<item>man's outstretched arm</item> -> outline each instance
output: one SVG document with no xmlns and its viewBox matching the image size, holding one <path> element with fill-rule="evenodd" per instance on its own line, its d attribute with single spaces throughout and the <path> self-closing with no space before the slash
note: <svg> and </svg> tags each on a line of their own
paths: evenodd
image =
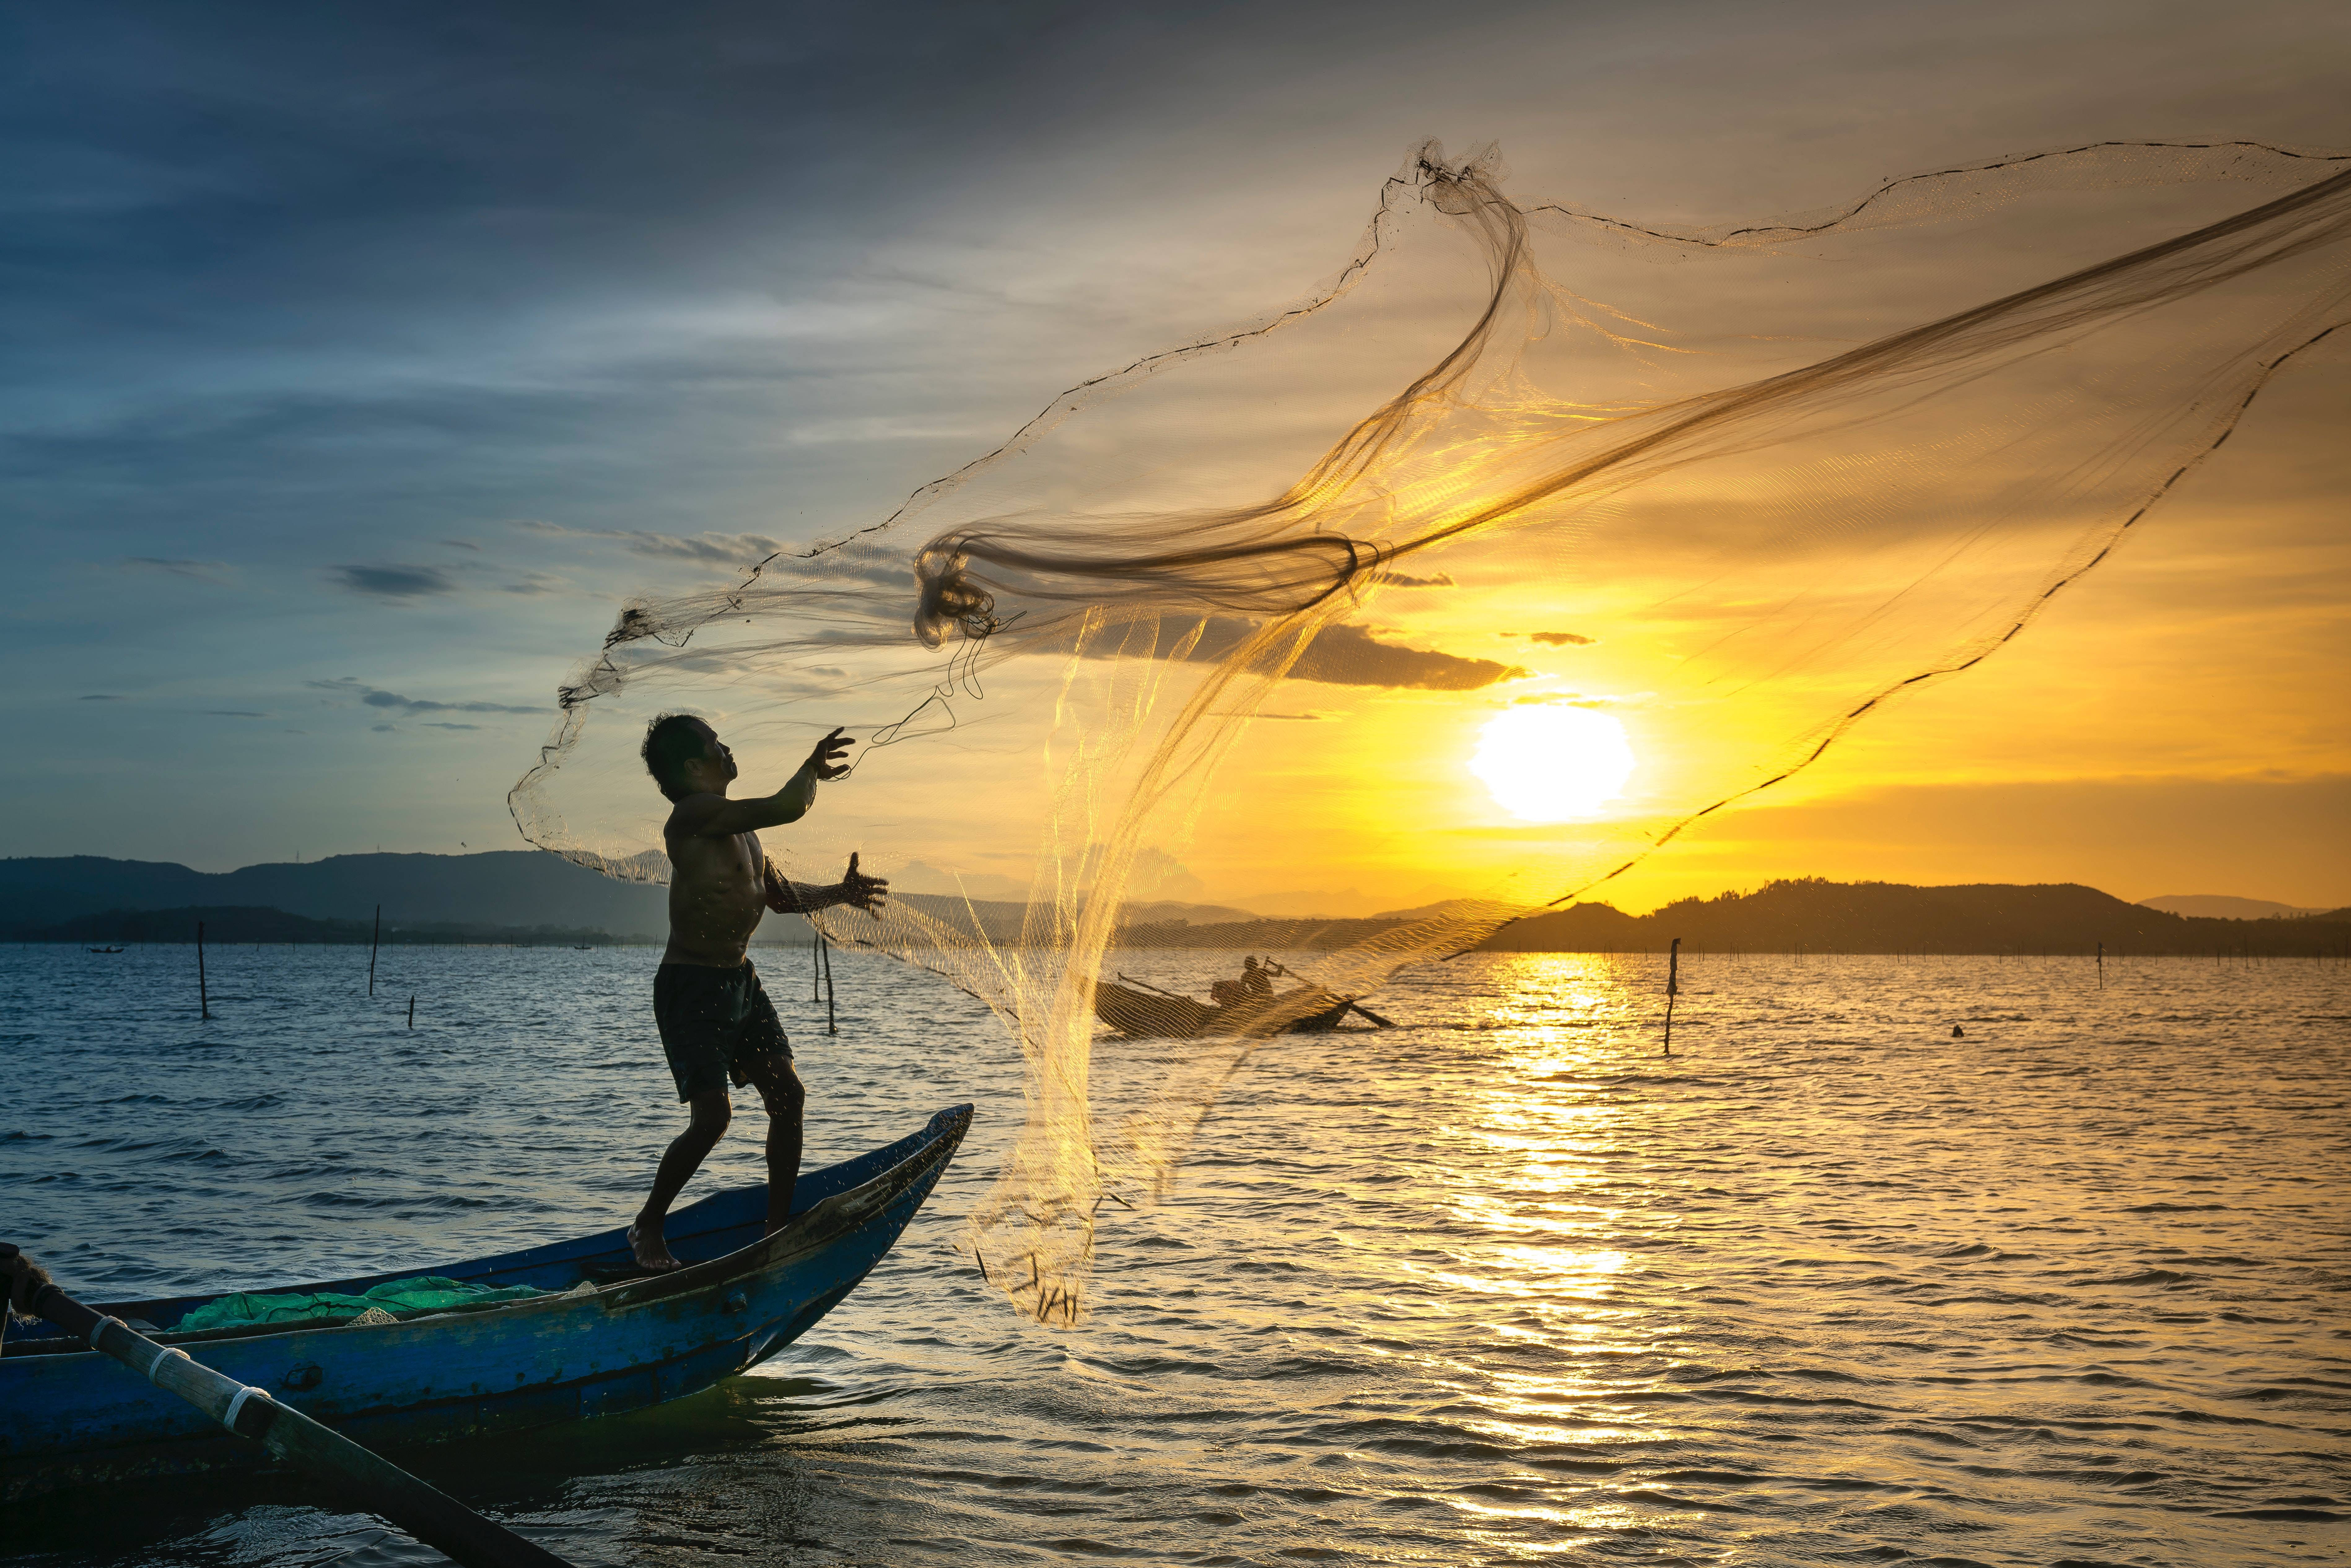
<svg viewBox="0 0 2351 1568">
<path fill-rule="evenodd" d="M 841 779 L 851 770 L 841 759 L 852 743 L 837 727 L 818 743 L 799 769 L 772 796 L 735 800 L 716 794 L 690 797 L 680 804 L 674 819 L 677 831 L 696 837 L 724 837 L 793 822 L 804 816 L 813 804 L 817 782 Z"/>
<path fill-rule="evenodd" d="M 852 852 L 843 881 L 834 884 L 799 884 L 786 880 L 770 859 L 764 863 L 768 907 L 778 913 L 811 913 L 824 908 L 845 905 L 876 915 L 887 895 L 888 881 L 860 873 L 857 853 Z"/>
</svg>

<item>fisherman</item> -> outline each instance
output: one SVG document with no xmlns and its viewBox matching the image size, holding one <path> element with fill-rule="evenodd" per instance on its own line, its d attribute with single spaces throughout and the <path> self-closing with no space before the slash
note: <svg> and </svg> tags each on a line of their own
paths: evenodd
<svg viewBox="0 0 2351 1568">
<path fill-rule="evenodd" d="M 1259 958 L 1253 955 L 1245 958 L 1243 974 L 1240 983 L 1245 997 L 1250 1001 L 1270 1001 L 1275 994 L 1270 960 L 1262 966 Z"/>
<path fill-rule="evenodd" d="M 794 1070 L 789 1044 L 746 951 L 765 910 L 804 913 L 843 904 L 873 913 L 886 895 L 887 882 L 861 873 L 852 852 L 843 881 L 828 886 L 794 885 L 763 853 L 757 831 L 798 821 L 812 807 L 818 781 L 840 779 L 851 770 L 840 760 L 852 742 L 837 727 L 818 743 L 799 769 L 772 796 L 735 801 L 726 792 L 738 773 L 731 751 L 699 717 L 670 713 L 651 722 L 641 751 L 648 772 L 674 807 L 664 831 L 673 871 L 669 894 L 670 935 L 654 982 L 654 1018 L 680 1099 L 691 1109 L 689 1124 L 662 1155 L 649 1198 L 627 1234 L 638 1265 L 662 1272 L 680 1267 L 664 1240 L 664 1223 L 671 1203 L 726 1131 L 733 1114 L 728 1083 L 756 1087 L 768 1113 L 767 1232 L 773 1233 L 789 1218 L 801 1150 L 805 1091 Z"/>
</svg>

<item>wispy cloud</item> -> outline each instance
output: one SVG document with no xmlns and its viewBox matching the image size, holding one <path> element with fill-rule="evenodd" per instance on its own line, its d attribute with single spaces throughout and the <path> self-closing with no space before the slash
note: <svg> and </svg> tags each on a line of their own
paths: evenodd
<svg viewBox="0 0 2351 1568">
<path fill-rule="evenodd" d="M 1581 646 L 1593 644 L 1597 640 L 1592 637 L 1569 632 L 1536 632 L 1528 633 L 1504 632 L 1505 637 L 1523 636 L 1534 643 L 1552 646 Z"/>
<path fill-rule="evenodd" d="M 1392 570 L 1380 573 L 1376 580 L 1384 585 L 1404 588 L 1456 587 L 1455 580 L 1448 575 L 1440 573 L 1426 577 L 1419 577 Z"/>
<path fill-rule="evenodd" d="M 391 565 L 345 565 L 331 569 L 330 576 L 347 591 L 375 597 L 398 600 L 431 596 L 456 591 L 459 584 L 445 569 L 429 566 Z"/>
<path fill-rule="evenodd" d="M 227 563 L 214 560 L 135 556 L 123 558 L 120 564 L 124 570 L 160 572 L 220 586 L 228 586 L 230 569 Z"/>
<path fill-rule="evenodd" d="M 263 718 L 271 716 L 265 713 L 247 710 L 199 710 L 204 715 L 214 716 L 229 716 L 244 718 Z"/>
<path fill-rule="evenodd" d="M 429 721 L 423 727 L 458 731 L 478 731 L 482 727 L 475 724 L 447 722 L 444 721 Z"/>
<path fill-rule="evenodd" d="M 484 701 L 455 702 L 416 698 L 368 685 L 350 676 L 327 680 L 315 680 L 305 683 L 308 687 L 355 698 L 365 706 L 413 716 L 426 713 L 457 713 L 543 715 L 549 710 L 542 706 L 507 705 Z"/>
<path fill-rule="evenodd" d="M 80 696 L 78 700 L 85 702 L 110 702 L 129 700 L 120 695 L 110 694 L 89 694 Z"/>
<path fill-rule="evenodd" d="M 542 535 L 613 540 L 635 554 L 658 559 L 679 559 L 737 568 L 747 568 L 785 548 L 781 542 L 767 536 L 749 533 L 731 534 L 706 532 L 693 536 L 672 536 L 646 530 L 573 528 L 532 519 L 518 520 L 514 527 Z"/>
<path fill-rule="evenodd" d="M 1564 706 L 1586 708 L 1601 708 L 1624 706 L 1639 702 L 1654 695 L 1648 692 L 1607 696 L 1565 692 L 1527 695 L 1512 698 L 1510 706 Z"/>
</svg>

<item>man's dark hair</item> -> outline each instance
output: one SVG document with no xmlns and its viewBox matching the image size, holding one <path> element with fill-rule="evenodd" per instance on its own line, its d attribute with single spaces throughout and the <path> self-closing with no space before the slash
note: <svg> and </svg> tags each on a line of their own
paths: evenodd
<svg viewBox="0 0 2351 1568">
<path fill-rule="evenodd" d="M 684 786 L 684 771 L 687 765 L 709 754 L 705 722 L 692 715 L 674 713 L 659 715 L 649 724 L 641 754 L 649 772 L 665 797 L 676 800 Z"/>
</svg>

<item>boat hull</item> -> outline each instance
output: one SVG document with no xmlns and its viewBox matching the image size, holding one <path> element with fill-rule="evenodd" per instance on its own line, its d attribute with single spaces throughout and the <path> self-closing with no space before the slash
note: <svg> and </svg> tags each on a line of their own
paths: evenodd
<svg viewBox="0 0 2351 1568">
<path fill-rule="evenodd" d="M 430 1271 L 486 1285 L 530 1284 L 566 1293 L 372 1326 L 352 1324 L 152 1335 L 371 1447 L 455 1440 L 642 1408 L 695 1393 L 761 1362 L 794 1341 L 859 1283 L 886 1253 L 937 1183 L 970 1121 L 970 1106 L 944 1111 L 913 1138 L 801 1178 L 792 1224 L 763 1237 L 764 1187 L 736 1188 L 673 1214 L 672 1248 L 689 1266 L 672 1274 L 597 1283 L 632 1268 L 622 1230 L 460 1265 L 291 1290 L 346 1290 Z M 112 1361 L 59 1337 L 20 1339 L 14 1330 L 0 1359 L 0 1502 L 68 1487 L 254 1464 L 261 1454 Z M 168 1323 L 202 1297 L 101 1307 L 116 1315 Z"/>
</svg>

